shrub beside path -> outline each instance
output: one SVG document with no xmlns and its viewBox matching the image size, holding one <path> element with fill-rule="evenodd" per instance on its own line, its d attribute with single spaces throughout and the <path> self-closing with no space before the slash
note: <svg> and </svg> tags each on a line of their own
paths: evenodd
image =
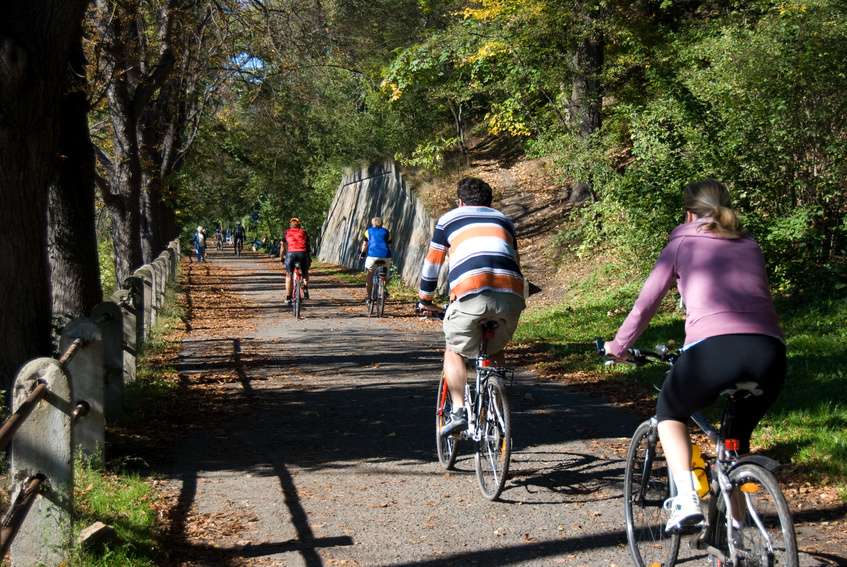
<svg viewBox="0 0 847 567">
<path fill-rule="evenodd" d="M 606 403 L 602 397 L 521 371 L 512 392 L 514 442 L 512 470 L 500 503 L 486 502 L 478 492 L 470 454 L 460 457 L 457 472 L 445 473 L 435 459 L 433 431 L 435 380 L 440 371 L 440 325 L 415 319 L 408 304 L 390 304 L 386 320 L 367 319 L 363 291 L 330 266 L 316 265 L 304 319 L 296 322 L 284 305 L 280 262 L 250 254 L 237 258 L 226 252 L 210 254 L 210 263 L 190 266 L 184 286 L 188 329 L 178 361 L 179 401 L 171 412 L 174 443 L 151 458 L 164 479 L 156 483 L 162 497 L 161 514 L 168 527 L 166 563 L 173 565 L 433 566 L 438 565 L 628 565 L 620 496 L 626 443 L 638 420 L 626 410 Z M 804 555 L 802 565 L 834 565 L 831 560 Z M 683 546 L 682 557 L 694 559 L 690 564 L 708 564 Z"/>
</svg>

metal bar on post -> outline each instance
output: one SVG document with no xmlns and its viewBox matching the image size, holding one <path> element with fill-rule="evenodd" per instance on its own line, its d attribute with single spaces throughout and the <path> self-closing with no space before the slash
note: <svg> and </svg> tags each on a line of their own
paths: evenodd
<svg viewBox="0 0 847 567">
<path fill-rule="evenodd" d="M 24 422 L 39 401 L 44 397 L 48 390 L 47 384 L 40 382 L 35 387 L 26 399 L 20 405 L 14 413 L 5 421 L 0 429 L 0 451 L 4 450 L 11 441 L 15 433 Z"/>
<path fill-rule="evenodd" d="M 27 479 L 24 483 L 24 488 L 19 492 L 15 502 L 10 507 L 0 526 L 0 557 L 4 557 L 37 495 L 41 492 L 42 485 L 47 478 L 42 474 L 39 473 Z"/>
</svg>

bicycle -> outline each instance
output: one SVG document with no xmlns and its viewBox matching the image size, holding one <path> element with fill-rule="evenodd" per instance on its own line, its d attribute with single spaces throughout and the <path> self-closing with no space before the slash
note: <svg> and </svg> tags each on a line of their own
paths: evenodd
<svg viewBox="0 0 847 567">
<path fill-rule="evenodd" d="M 296 320 L 301 318 L 303 294 L 302 279 L 302 275 L 300 263 L 296 262 L 294 265 L 294 269 L 291 277 L 293 278 L 292 285 L 291 310 Z"/>
<path fill-rule="evenodd" d="M 795 534 L 790 510 L 773 473 L 779 466 L 778 462 L 761 455 L 738 456 L 739 440 L 726 437 L 735 415 L 738 401 L 756 395 L 757 383 L 739 383 L 735 389 L 726 391 L 727 403 L 722 414 L 719 431 L 699 412 L 691 416 L 692 421 L 707 436 L 714 447 L 715 457 L 711 466 L 703 466 L 707 488 L 702 495 L 707 508 L 704 526 L 691 536 L 691 548 L 706 551 L 713 567 L 786 566 L 797 567 L 799 563 Z M 658 441 L 657 422 L 655 416 L 638 425 L 632 437 L 627 456 L 624 480 L 624 502 L 627 538 L 631 556 L 638 567 L 672 567 L 676 562 L 682 533 L 667 533 L 664 528 L 663 504 L 677 492 Z M 673 366 L 680 354 L 658 344 L 656 352 L 629 348 L 631 363 L 641 366 L 652 360 Z M 598 353 L 605 353 L 603 339 L 597 339 L 595 343 Z"/>
<path fill-rule="evenodd" d="M 243 248 L 243 239 L 239 238 L 236 238 L 234 242 L 234 249 L 236 256 L 241 256 Z"/>
<path fill-rule="evenodd" d="M 216 248 L 218 252 L 222 252 L 223 245 L 222 238 L 220 234 L 216 234 Z"/>
<path fill-rule="evenodd" d="M 512 443 L 510 405 L 505 385 L 512 385 L 514 378 L 514 369 L 493 366 L 491 358 L 487 353 L 487 341 L 492 338 L 498 325 L 495 321 L 485 321 L 481 324 L 483 337 L 478 355 L 474 362 L 475 380 L 473 388 L 465 383 L 464 404 L 468 411 L 468 429 L 457 434 L 446 436 L 440 434 L 452 409 L 452 401 L 444 375 L 440 380 L 437 391 L 436 404 L 436 446 L 439 462 L 447 470 L 453 469 L 458 453 L 460 442 L 467 439 L 476 443 L 475 470 L 480 490 L 487 499 L 496 500 L 502 491 L 508 474 Z"/>
<path fill-rule="evenodd" d="M 384 313 L 386 294 L 386 282 L 387 268 L 385 262 L 381 261 L 374 262 L 370 276 L 371 278 L 371 294 L 368 300 L 368 317 L 372 317 L 376 314 L 377 317 L 382 317 Z"/>
</svg>

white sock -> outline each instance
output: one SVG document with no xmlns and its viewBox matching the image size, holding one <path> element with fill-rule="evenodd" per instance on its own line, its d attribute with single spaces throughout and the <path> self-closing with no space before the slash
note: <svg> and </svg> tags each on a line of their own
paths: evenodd
<svg viewBox="0 0 847 567">
<path fill-rule="evenodd" d="M 685 471 L 685 474 L 674 474 L 673 479 L 679 496 L 687 496 L 693 493 L 697 494 L 694 487 L 693 479 L 690 471 Z"/>
</svg>

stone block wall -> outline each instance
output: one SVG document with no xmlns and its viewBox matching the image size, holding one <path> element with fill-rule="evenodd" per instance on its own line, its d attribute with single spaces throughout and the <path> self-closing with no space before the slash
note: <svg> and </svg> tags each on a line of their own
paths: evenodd
<svg viewBox="0 0 847 567">
<path fill-rule="evenodd" d="M 403 281 L 413 287 L 417 287 L 427 247 L 435 226 L 435 221 L 419 199 L 413 193 L 395 161 L 387 161 L 359 168 L 345 170 L 322 229 L 318 258 L 322 260 L 340 265 L 350 269 L 361 269 L 361 263 L 358 257 L 363 232 L 370 224 L 370 218 L 381 215 L 392 236 L 392 251 L 394 262 Z"/>
</svg>

